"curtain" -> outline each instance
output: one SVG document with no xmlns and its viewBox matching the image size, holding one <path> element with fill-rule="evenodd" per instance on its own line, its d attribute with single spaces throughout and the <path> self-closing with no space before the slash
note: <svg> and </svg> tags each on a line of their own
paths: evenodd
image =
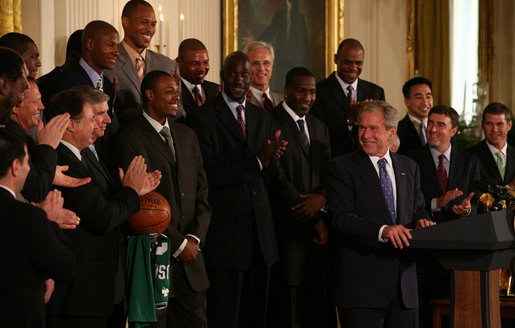
<svg viewBox="0 0 515 328">
<path fill-rule="evenodd" d="M 408 70 L 408 78 L 412 78 L 416 75 L 425 77 L 431 80 L 433 85 L 433 96 L 435 105 L 450 105 L 450 57 L 449 0 L 408 0 L 408 36 L 407 40 Z"/>
<path fill-rule="evenodd" d="M 21 18 L 21 0 L 0 0 L 0 36 L 10 32 L 15 32 L 22 33 Z"/>
</svg>

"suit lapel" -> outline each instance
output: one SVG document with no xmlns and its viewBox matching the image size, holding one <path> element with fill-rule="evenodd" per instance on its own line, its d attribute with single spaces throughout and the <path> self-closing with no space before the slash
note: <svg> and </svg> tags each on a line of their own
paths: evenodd
<svg viewBox="0 0 515 328">
<path fill-rule="evenodd" d="M 187 87 L 181 79 L 181 98 L 185 112 L 187 107 L 187 109 L 193 108 L 197 108 L 197 105 L 191 93 L 188 89 Z"/>
<path fill-rule="evenodd" d="M 121 68 L 128 80 L 130 80 L 133 85 L 141 96 L 140 87 L 140 82 L 135 66 L 131 62 L 130 58 L 127 52 L 121 43 L 118 47 L 120 55 L 117 60 L 121 63 Z M 148 54 L 148 52 L 146 57 L 150 57 Z M 148 70 L 148 65 L 146 67 Z"/>
<path fill-rule="evenodd" d="M 280 120 L 283 122 L 283 126 L 293 138 L 292 141 L 298 143 L 303 153 L 309 160 L 310 156 L 308 147 L 306 148 L 300 137 L 299 129 L 297 124 L 281 105 L 279 109 Z M 306 122 L 310 136 L 312 132 L 310 128 L 310 124 L 308 122 L 306 116 Z"/>
<path fill-rule="evenodd" d="M 430 150 L 428 145 L 426 144 L 424 147 L 422 164 L 423 163 L 427 163 L 426 164 L 429 169 L 430 180 L 433 185 L 434 190 L 438 190 L 440 195 L 442 192 L 437 172 L 437 167 L 436 167 Z M 447 172 L 448 176 L 449 172 Z"/>
<path fill-rule="evenodd" d="M 404 222 L 405 216 L 401 214 L 404 204 L 400 201 L 403 200 L 408 199 L 407 190 L 406 172 L 405 168 L 402 164 L 398 159 L 395 154 L 391 153 L 392 165 L 394 170 L 396 185 L 396 216 L 397 224 L 407 224 L 410 222 Z"/>
<path fill-rule="evenodd" d="M 340 110 L 344 110 L 343 109 L 345 105 L 348 101 L 347 97 L 346 97 L 344 92 L 335 75 L 337 73 L 333 72 L 331 76 L 329 78 L 330 82 L 330 86 L 331 92 L 340 105 Z"/>
<path fill-rule="evenodd" d="M 218 114 L 217 118 L 221 123 L 235 138 L 243 143 L 245 143 L 242 132 L 233 114 L 223 98 L 221 94 L 215 99 L 218 103 L 216 107 Z M 247 123 L 249 120 L 247 115 L 248 113 L 246 109 L 245 114 Z M 247 128 L 247 136 L 249 135 L 248 130 L 248 125 Z"/>
<path fill-rule="evenodd" d="M 390 225 L 393 225 L 393 221 L 391 217 L 381 185 L 379 177 L 373 163 L 368 156 L 360 151 L 360 162 L 358 165 L 365 168 L 367 173 L 363 177 L 366 186 L 363 188 L 369 192 L 369 199 L 375 201 L 380 210 L 381 216 L 382 214 L 383 221 Z"/>
<path fill-rule="evenodd" d="M 453 148 L 451 148 L 451 157 L 449 165 L 448 180 L 448 190 L 454 186 L 457 185 L 456 181 L 459 177 L 459 172 L 457 172 L 458 168 L 463 167 L 462 162 L 462 158 L 458 155 L 459 151 L 458 151 L 455 146 L 453 150 Z M 460 172 L 463 173 L 465 172 Z"/>
<path fill-rule="evenodd" d="M 176 166 L 176 163 L 173 158 L 170 148 L 153 127 L 144 117 L 139 122 L 142 129 L 143 133 L 146 137 L 149 144 L 156 148 L 167 160 L 172 166 Z M 174 148 L 176 143 L 176 138 L 174 138 Z M 176 153 L 177 156 L 177 150 Z M 173 134 L 172 137 L 173 139 Z"/>
<path fill-rule="evenodd" d="M 511 182 L 513 176 L 513 172 L 515 172 L 515 148 L 508 144 L 506 152 L 507 154 L 506 169 L 505 174 L 505 178 L 503 182 L 505 184 L 507 184 Z"/>
</svg>

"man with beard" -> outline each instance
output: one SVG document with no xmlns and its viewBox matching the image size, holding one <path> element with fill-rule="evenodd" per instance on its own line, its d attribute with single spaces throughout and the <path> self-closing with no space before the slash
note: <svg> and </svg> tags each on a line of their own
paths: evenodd
<svg viewBox="0 0 515 328">
<path fill-rule="evenodd" d="M 39 51 L 37 46 L 33 40 L 28 36 L 24 34 L 13 32 L 2 35 L 0 39 L 0 46 L 10 48 L 17 51 L 23 58 L 28 70 L 28 75 L 34 79 L 35 79 L 38 73 L 38 69 L 41 67 L 41 63 L 39 59 Z"/>
<path fill-rule="evenodd" d="M 200 107 L 207 101 L 215 97 L 221 90 L 218 84 L 205 80 L 205 78 L 209 71 L 209 58 L 207 50 L 203 43 L 199 40 L 195 39 L 187 39 L 182 41 L 179 47 L 179 53 L 176 61 L 178 65 L 181 78 L 180 91 L 180 104 L 177 115 L 175 119 L 183 122 L 187 113 Z"/>
<path fill-rule="evenodd" d="M 372 83 L 359 78 L 363 68 L 364 62 L 364 51 L 363 47 L 359 41 L 355 39 L 345 39 L 340 44 L 337 52 L 334 57 L 335 64 L 337 65 L 337 71 L 332 73 L 328 78 L 320 81 L 317 86 L 317 94 L 316 101 L 311 111 L 311 113 L 317 117 L 328 126 L 331 139 L 331 154 L 333 157 L 351 152 L 358 149 L 356 121 L 356 116 L 361 103 L 373 100 L 385 100 L 384 90 L 380 87 Z"/>
<path fill-rule="evenodd" d="M 279 141 L 280 131 L 273 130 L 271 117 L 261 109 L 247 102 L 246 96 L 251 80 L 251 68 L 247 55 L 239 51 L 232 53 L 225 58 L 220 76 L 223 83 L 223 91 L 200 110 L 194 111 L 187 116 L 187 122 L 196 132 L 204 160 L 209 188 L 209 203 L 212 208 L 212 219 L 203 250 L 210 283 L 207 295 L 207 317 L 209 327 L 263 327 L 267 309 L 268 280 L 270 267 L 278 260 L 276 241 L 271 211 L 265 183 L 277 167 L 272 159 L 280 157 L 285 149 L 286 141 Z"/>
<path fill-rule="evenodd" d="M 14 107 L 22 102 L 25 89 L 29 87 L 27 79 L 27 69 L 21 56 L 16 51 L 9 49 L 11 48 L 0 47 L 0 124 L 4 125 L 9 118 Z"/>
<path fill-rule="evenodd" d="M 158 170 L 162 172 L 163 178 L 156 191 L 165 197 L 170 204 L 173 217 L 164 233 L 169 237 L 171 254 L 172 291 L 167 310 L 157 310 L 158 327 L 172 327 L 189 328 L 206 327 L 206 290 L 209 284 L 202 253 L 199 248 L 204 245 L 210 221 L 211 213 L 207 200 L 208 186 L 199 145 L 194 133 L 190 128 L 172 121 L 177 112 L 179 100 L 178 86 L 179 78 L 162 71 L 154 71 L 147 74 L 142 82 L 142 89 L 144 109 L 142 116 L 118 135 L 115 145 L 115 157 L 120 167 L 126 168 L 135 155 L 143 155 L 150 170 Z"/>
<path fill-rule="evenodd" d="M 161 70 L 169 73 L 176 69 L 176 64 L 169 58 L 153 51 L 148 48 L 155 33 L 157 21 L 155 15 L 153 7 L 147 1 L 139 0 L 131 0 L 126 3 L 122 11 L 122 24 L 124 32 L 124 38 L 118 46 L 120 56 L 114 66 L 105 71 L 106 78 L 113 82 L 117 79 L 117 95 L 114 103 L 114 107 L 122 128 L 128 125 L 140 117 L 142 112 L 141 103 L 142 96 L 140 91 L 141 81 L 146 73 L 156 70 Z"/>
</svg>

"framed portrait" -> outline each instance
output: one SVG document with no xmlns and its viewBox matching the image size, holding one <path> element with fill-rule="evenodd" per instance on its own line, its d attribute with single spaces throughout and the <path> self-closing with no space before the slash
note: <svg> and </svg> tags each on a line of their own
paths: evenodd
<svg viewBox="0 0 515 328">
<path fill-rule="evenodd" d="M 223 0 L 223 54 L 224 58 L 231 52 L 244 49 L 245 45 L 254 40 L 264 41 L 273 45 L 275 54 L 273 75 L 270 83 L 273 90 L 282 90 L 286 73 L 293 67 L 302 66 L 311 70 L 316 77 L 317 81 L 327 76 L 335 69 L 334 58 L 338 45 L 343 39 L 343 0 Z"/>
</svg>

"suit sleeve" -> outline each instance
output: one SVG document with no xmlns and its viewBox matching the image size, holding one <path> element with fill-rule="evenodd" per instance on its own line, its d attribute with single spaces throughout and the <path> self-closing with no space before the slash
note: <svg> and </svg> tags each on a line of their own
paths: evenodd
<svg viewBox="0 0 515 328">
<path fill-rule="evenodd" d="M 45 199 L 46 196 L 51 189 L 55 174 L 57 159 L 57 153 L 50 145 L 38 145 L 31 153 L 30 163 L 31 169 L 27 176 L 26 181 L 21 192 L 24 198 L 30 201 L 39 202 Z"/>
<path fill-rule="evenodd" d="M 355 185 L 353 175 L 349 168 L 343 165 L 341 161 L 336 161 L 332 163 L 327 175 L 327 189 L 328 207 L 331 224 L 340 239 L 345 239 L 360 242 L 375 247 L 380 246 L 378 240 L 378 234 L 382 224 L 376 221 L 364 219 L 357 214 L 355 197 L 363 197 L 363 195 L 356 195 L 357 191 Z"/>
<path fill-rule="evenodd" d="M 211 209 L 208 203 L 208 184 L 205 169 L 204 171 L 203 161 L 198 140 L 193 132 L 193 141 L 194 157 L 198 163 L 197 184 L 197 188 L 195 204 L 195 215 L 186 230 L 186 234 L 192 234 L 199 238 L 202 244 L 205 240 L 211 217 Z"/>
<path fill-rule="evenodd" d="M 76 258 L 68 243 L 66 236 L 54 222 L 50 222 L 43 211 L 34 207 L 34 212 L 27 228 L 27 237 L 21 236 L 21 241 L 25 246 L 33 264 L 38 269 L 36 270 L 57 281 L 69 281 L 74 277 L 76 270 Z"/>
</svg>

